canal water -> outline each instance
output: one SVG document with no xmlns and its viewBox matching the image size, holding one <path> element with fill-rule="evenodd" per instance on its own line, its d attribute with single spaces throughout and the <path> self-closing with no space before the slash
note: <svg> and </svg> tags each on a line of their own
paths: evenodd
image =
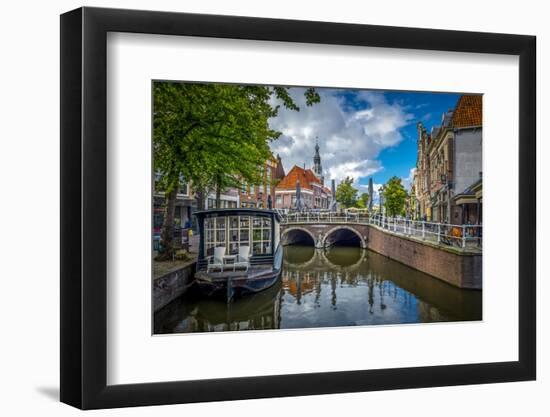
<svg viewBox="0 0 550 417">
<path fill-rule="evenodd" d="M 260 293 L 239 299 L 227 305 L 225 301 L 205 298 L 193 290 L 171 303 L 154 315 L 154 334 L 223 331 L 310 328 L 328 327 L 482 320 L 482 292 L 475 290 L 461 290 L 432 277 L 369 250 L 351 247 L 333 247 L 327 250 L 317 250 L 310 246 L 293 246 L 284 247 L 284 262 L 281 280 L 271 288 Z"/>
</svg>

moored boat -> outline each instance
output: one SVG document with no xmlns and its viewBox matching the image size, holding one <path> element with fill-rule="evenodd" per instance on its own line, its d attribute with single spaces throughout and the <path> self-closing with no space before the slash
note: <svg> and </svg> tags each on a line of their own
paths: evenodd
<svg viewBox="0 0 550 417">
<path fill-rule="evenodd" d="M 199 252 L 195 280 L 196 284 L 203 293 L 209 296 L 223 296 L 229 301 L 240 296 L 261 291 L 271 287 L 280 277 L 282 265 L 282 247 L 280 243 L 280 214 L 271 210 L 242 208 L 236 209 L 215 209 L 196 212 L 200 235 Z"/>
</svg>

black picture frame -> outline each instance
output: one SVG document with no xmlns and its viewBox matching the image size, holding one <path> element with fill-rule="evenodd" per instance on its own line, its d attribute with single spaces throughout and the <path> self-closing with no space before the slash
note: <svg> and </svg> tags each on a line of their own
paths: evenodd
<svg viewBox="0 0 550 417">
<path fill-rule="evenodd" d="M 87 409 L 291 396 L 532 380 L 536 378 L 536 191 L 536 38 L 531 36 L 288 20 L 95 8 L 85 7 L 63 14 L 61 18 L 61 356 L 61 401 L 79 408 Z M 119 385 L 107 386 L 107 378 L 107 282 L 107 172 L 106 49 L 108 32 L 121 32 L 277 41 L 515 55 L 519 57 L 519 231 L 519 361 L 505 362 L 266 376 Z"/>
</svg>

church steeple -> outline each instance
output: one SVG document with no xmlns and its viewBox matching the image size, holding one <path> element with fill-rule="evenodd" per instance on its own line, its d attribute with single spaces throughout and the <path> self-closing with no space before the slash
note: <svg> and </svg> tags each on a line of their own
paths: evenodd
<svg viewBox="0 0 550 417">
<path fill-rule="evenodd" d="M 321 158 L 319 153 L 319 149 L 318 138 L 316 137 L 315 153 L 313 159 L 314 164 L 313 167 L 313 171 L 314 173 L 324 186 L 324 178 L 322 172 Z"/>
</svg>

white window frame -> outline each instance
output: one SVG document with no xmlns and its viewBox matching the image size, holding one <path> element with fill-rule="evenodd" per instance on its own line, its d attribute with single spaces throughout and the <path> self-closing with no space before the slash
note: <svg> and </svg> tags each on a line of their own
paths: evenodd
<svg viewBox="0 0 550 417">
<path fill-rule="evenodd" d="M 204 244 L 205 256 L 209 256 L 213 254 L 213 248 L 218 247 L 225 246 L 227 254 L 233 255 L 238 253 L 238 247 L 243 246 L 250 246 L 252 255 L 269 255 L 273 254 L 272 231 L 272 218 L 264 216 L 248 216 L 250 215 L 236 216 L 218 216 L 205 218 L 204 223 L 204 234 L 205 232 Z M 231 240 L 231 234 L 237 230 L 237 240 Z M 237 227 L 232 226 L 232 219 L 237 218 Z M 248 231 L 248 239 L 242 237 L 244 231 Z M 243 220 L 248 219 L 248 225 L 243 226 Z M 223 240 L 218 238 L 223 231 Z M 253 235 L 256 230 L 257 236 Z M 231 246 L 237 243 L 236 247 Z M 259 251 L 257 248 L 259 243 Z"/>
</svg>

